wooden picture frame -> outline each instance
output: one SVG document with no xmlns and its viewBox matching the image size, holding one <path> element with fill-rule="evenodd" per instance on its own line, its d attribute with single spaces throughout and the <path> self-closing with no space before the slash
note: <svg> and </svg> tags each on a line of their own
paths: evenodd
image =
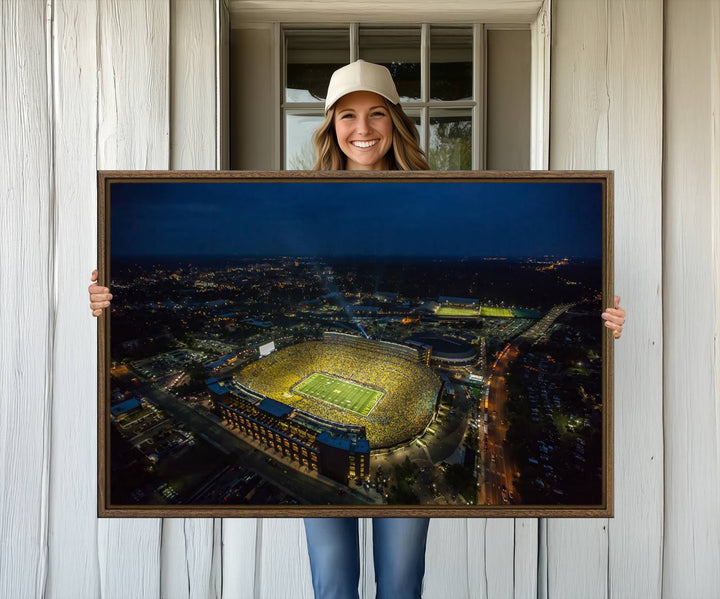
<svg viewBox="0 0 720 599">
<path fill-rule="evenodd" d="M 102 517 L 267 517 L 345 516 L 518 517 L 611 517 L 613 513 L 612 336 L 599 314 L 613 303 L 613 172 L 606 171 L 456 172 L 344 172 L 98 171 L 98 244 L 99 284 L 111 287 L 113 306 L 98 319 L 98 515 Z"/>
</svg>

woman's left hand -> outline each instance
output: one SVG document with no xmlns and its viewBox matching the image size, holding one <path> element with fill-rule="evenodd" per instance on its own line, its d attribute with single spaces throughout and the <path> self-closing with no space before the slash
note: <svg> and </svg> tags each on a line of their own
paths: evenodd
<svg viewBox="0 0 720 599">
<path fill-rule="evenodd" d="M 626 314 L 624 309 L 620 308 L 620 296 L 614 296 L 614 308 L 608 308 L 603 312 L 601 316 L 605 321 L 605 326 L 609 328 L 613 333 L 614 338 L 617 339 L 621 337 Z"/>
</svg>

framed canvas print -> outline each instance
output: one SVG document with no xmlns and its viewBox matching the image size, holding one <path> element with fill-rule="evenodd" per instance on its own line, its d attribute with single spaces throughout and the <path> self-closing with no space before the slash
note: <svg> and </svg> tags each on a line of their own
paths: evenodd
<svg viewBox="0 0 720 599">
<path fill-rule="evenodd" d="M 419 516 L 488 517 L 612 516 L 612 337 L 599 315 L 612 303 L 612 172 L 98 172 L 100 284 L 111 287 L 114 299 L 99 321 L 98 504 L 99 516 L 283 516 Z"/>
</svg>

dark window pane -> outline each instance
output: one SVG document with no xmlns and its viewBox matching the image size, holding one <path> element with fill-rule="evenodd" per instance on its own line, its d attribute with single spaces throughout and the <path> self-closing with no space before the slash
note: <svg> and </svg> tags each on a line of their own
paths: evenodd
<svg viewBox="0 0 720 599">
<path fill-rule="evenodd" d="M 359 32 L 359 57 L 366 61 L 384 65 L 390 70 L 396 85 L 401 102 L 421 100 L 421 57 L 420 48 L 421 32 L 420 28 L 381 29 L 361 28 Z"/>
<path fill-rule="evenodd" d="M 284 95 L 286 102 L 303 102 L 324 101 L 332 72 L 350 62 L 349 30 L 345 29 L 338 30 L 314 31 L 286 31 L 286 87 Z"/>
<path fill-rule="evenodd" d="M 473 100 L 473 70 L 472 66 L 473 54 L 473 37 L 471 28 L 438 28 L 432 27 L 430 38 L 430 99 L 443 101 L 462 100 Z"/>
<path fill-rule="evenodd" d="M 435 109 L 430 111 L 429 130 L 430 135 L 428 157 L 430 166 L 434 170 L 470 170 L 472 166 L 472 123 L 470 110 L 464 109 Z"/>
</svg>

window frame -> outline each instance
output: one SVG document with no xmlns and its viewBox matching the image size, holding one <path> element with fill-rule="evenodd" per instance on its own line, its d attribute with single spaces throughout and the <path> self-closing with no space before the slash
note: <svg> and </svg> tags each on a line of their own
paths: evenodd
<svg viewBox="0 0 720 599">
<path fill-rule="evenodd" d="M 471 136 L 472 170 L 485 170 L 486 59 L 487 25 L 482 23 L 357 23 L 289 23 L 279 25 L 279 38 L 277 47 L 280 55 L 278 79 L 280 86 L 279 104 L 280 136 L 279 163 L 284 170 L 286 163 L 286 115 L 295 110 L 312 112 L 323 105 L 319 102 L 287 102 L 285 95 L 287 84 L 286 75 L 287 53 L 287 34 L 301 31 L 310 33 L 347 28 L 349 32 L 350 62 L 359 59 L 359 48 L 360 28 L 385 29 L 420 28 L 421 100 L 402 103 L 409 115 L 420 114 L 420 130 L 421 146 L 427 153 L 430 136 L 430 111 L 434 109 L 455 108 L 469 110 L 471 117 Z M 432 27 L 445 28 L 459 27 L 469 30 L 472 37 L 472 51 L 473 73 L 472 90 L 473 100 L 437 101 L 430 100 L 430 36 Z M 493 28 L 531 29 L 529 25 L 493 26 Z"/>
</svg>

